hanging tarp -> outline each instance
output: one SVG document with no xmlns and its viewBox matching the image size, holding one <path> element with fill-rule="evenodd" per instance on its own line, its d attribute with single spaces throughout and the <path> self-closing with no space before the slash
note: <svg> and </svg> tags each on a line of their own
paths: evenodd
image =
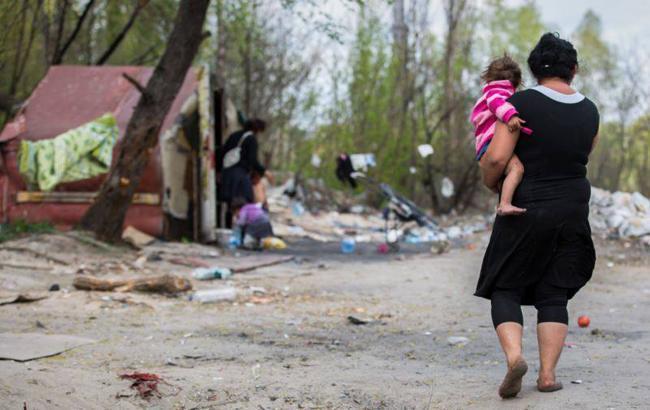
<svg viewBox="0 0 650 410">
<path fill-rule="evenodd" d="M 111 164 L 113 149 L 119 133 L 116 119 L 113 114 L 107 113 L 96 119 L 59 135 L 55 138 L 36 141 L 21 140 L 18 154 L 19 170 L 25 181 L 31 189 L 37 189 L 41 191 L 49 191 L 55 188 L 60 183 L 83 180 L 109 172 Z"/>
</svg>

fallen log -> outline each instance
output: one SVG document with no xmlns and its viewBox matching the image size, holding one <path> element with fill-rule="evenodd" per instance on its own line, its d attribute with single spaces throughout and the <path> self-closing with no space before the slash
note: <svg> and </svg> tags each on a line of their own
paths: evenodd
<svg viewBox="0 0 650 410">
<path fill-rule="evenodd" d="M 76 289 L 94 291 L 111 291 L 128 292 L 132 291 L 154 293 L 158 293 L 173 294 L 186 291 L 191 290 L 192 286 L 189 280 L 187 279 L 172 275 L 153 276 L 140 278 L 124 279 L 103 279 L 86 275 L 79 275 L 73 280 L 73 285 Z"/>
</svg>

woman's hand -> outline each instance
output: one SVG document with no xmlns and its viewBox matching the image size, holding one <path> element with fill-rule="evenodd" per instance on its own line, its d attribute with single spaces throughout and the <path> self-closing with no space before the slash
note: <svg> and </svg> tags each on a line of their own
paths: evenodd
<svg viewBox="0 0 650 410">
<path fill-rule="evenodd" d="M 267 179 L 272 185 L 275 184 L 275 178 L 273 174 L 269 171 L 267 170 L 264 175 Z"/>
<path fill-rule="evenodd" d="M 486 152 L 481 159 L 479 163 L 483 173 L 483 181 L 484 185 L 494 192 L 498 192 L 498 184 L 502 177 L 507 164 L 512 156 L 519 137 L 519 131 L 511 132 L 508 128 L 507 124 L 500 122 L 496 122 L 495 134 Z"/>
</svg>

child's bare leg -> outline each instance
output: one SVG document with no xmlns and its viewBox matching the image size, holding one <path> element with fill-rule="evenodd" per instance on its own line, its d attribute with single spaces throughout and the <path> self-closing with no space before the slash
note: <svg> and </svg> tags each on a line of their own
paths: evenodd
<svg viewBox="0 0 650 410">
<path fill-rule="evenodd" d="M 519 215 L 527 211 L 526 210 L 512 205 L 512 201 L 515 190 L 523 178 L 524 172 L 524 166 L 516 155 L 513 155 L 506 167 L 505 172 L 505 177 L 502 186 L 500 200 L 497 210 L 498 215 Z"/>
</svg>

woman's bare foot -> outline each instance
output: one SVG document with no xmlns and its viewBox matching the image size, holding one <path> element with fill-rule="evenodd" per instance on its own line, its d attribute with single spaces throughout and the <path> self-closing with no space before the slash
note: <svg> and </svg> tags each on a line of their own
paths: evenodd
<svg viewBox="0 0 650 410">
<path fill-rule="evenodd" d="M 526 209 L 517 207 L 511 204 L 499 204 L 497 208 L 497 214 L 501 216 L 514 215 L 520 215 L 526 212 Z"/>
<path fill-rule="evenodd" d="M 541 392 L 554 392 L 562 389 L 563 387 L 562 383 L 556 381 L 555 375 L 553 374 L 543 375 L 541 372 L 537 380 L 537 389 Z"/>
<path fill-rule="evenodd" d="M 520 358 L 515 361 L 513 365 L 509 366 L 508 370 L 500 387 L 499 388 L 498 393 L 503 399 L 515 397 L 521 390 L 522 380 L 528 369 L 527 364 L 523 358 Z"/>
<path fill-rule="evenodd" d="M 563 386 L 561 382 L 552 381 L 546 382 L 542 382 L 538 379 L 537 383 L 537 387 L 540 392 L 554 392 L 563 389 Z"/>
</svg>

